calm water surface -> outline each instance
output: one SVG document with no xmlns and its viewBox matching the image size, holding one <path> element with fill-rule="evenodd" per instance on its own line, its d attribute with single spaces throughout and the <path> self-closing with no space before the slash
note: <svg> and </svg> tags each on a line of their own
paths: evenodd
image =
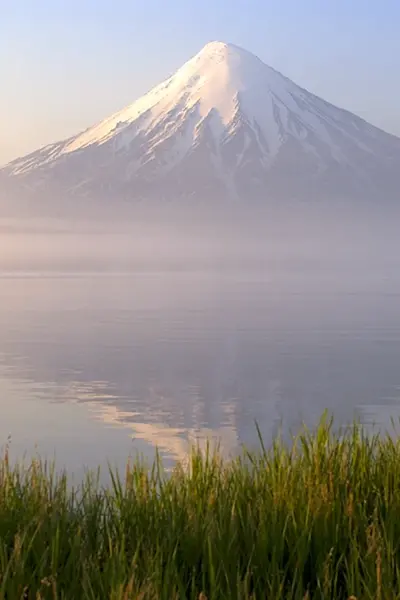
<svg viewBox="0 0 400 600">
<path fill-rule="evenodd" d="M 58 463 L 75 472 L 109 462 L 122 467 L 128 455 L 139 453 L 151 458 L 157 445 L 168 462 L 184 458 L 191 440 L 218 439 L 226 453 L 234 453 L 241 444 L 256 444 L 255 419 L 268 443 L 281 427 L 295 429 L 303 419 L 312 426 L 325 408 L 334 413 L 337 423 L 346 423 L 354 417 L 389 428 L 391 417 L 400 417 L 400 279 L 396 268 L 358 271 L 343 264 L 330 269 L 307 268 L 303 265 L 266 269 L 144 272 L 130 273 L 6 273 L 1 276 L 0 321 L 0 441 L 4 444 L 10 435 L 13 455 L 38 452 L 57 458 Z"/>
</svg>

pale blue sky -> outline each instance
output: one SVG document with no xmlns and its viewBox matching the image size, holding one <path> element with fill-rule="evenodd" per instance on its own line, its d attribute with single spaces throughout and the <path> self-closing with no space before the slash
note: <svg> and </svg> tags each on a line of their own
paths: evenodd
<svg viewBox="0 0 400 600">
<path fill-rule="evenodd" d="M 0 164 L 47 143 L 69 136 L 125 106 L 170 74 L 211 39 L 231 42 L 246 48 L 302 86 L 332 102 L 353 111 L 381 127 L 400 136 L 400 0 L 91 0 L 0 0 Z"/>
</svg>

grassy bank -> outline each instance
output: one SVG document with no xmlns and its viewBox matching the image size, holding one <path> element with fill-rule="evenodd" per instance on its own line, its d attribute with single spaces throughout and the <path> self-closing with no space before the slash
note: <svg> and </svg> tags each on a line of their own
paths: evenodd
<svg viewBox="0 0 400 600">
<path fill-rule="evenodd" d="M 89 477 L 78 492 L 72 492 L 65 475 L 57 476 L 47 466 L 36 461 L 24 467 L 11 467 L 6 453 L 0 467 L 0 598 L 128 599 L 241 598 L 295 599 L 328 598 L 389 599 L 400 598 L 400 443 L 389 439 L 365 438 L 356 425 L 342 436 L 335 436 L 329 424 L 323 422 L 315 434 L 303 433 L 290 450 L 276 443 L 270 451 L 261 450 L 256 454 L 245 454 L 233 462 L 225 463 L 215 454 L 192 454 L 188 468 L 178 467 L 172 475 L 164 476 L 161 464 L 156 464 L 150 472 L 144 465 L 132 464 L 121 479 L 114 473 L 112 489 L 103 490 Z"/>
</svg>

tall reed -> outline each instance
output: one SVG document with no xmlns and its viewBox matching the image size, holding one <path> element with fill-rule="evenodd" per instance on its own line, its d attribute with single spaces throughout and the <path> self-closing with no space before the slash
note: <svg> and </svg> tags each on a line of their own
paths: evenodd
<svg viewBox="0 0 400 600">
<path fill-rule="evenodd" d="M 367 436 L 356 423 L 344 432 L 335 433 L 331 422 L 323 419 L 315 432 L 302 431 L 289 448 L 277 440 L 270 449 L 264 449 L 261 438 L 259 452 L 243 451 L 237 459 L 227 461 L 208 448 L 205 453 L 193 448 L 187 465 L 177 465 L 172 473 L 165 474 L 159 457 L 150 469 L 139 461 L 128 465 L 124 476 L 110 471 L 112 485 L 106 489 L 102 488 L 96 475 L 89 475 L 78 489 L 71 489 L 66 473 L 57 473 L 54 466 L 34 459 L 28 464 L 11 466 L 7 451 L 0 465 L 0 599 L 134 599 L 289 599 L 400 599 L 400 442 L 390 437 Z"/>
</svg>

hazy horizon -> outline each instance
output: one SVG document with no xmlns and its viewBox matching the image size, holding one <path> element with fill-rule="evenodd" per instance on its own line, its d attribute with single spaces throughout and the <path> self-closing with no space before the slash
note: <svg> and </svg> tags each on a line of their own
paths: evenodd
<svg viewBox="0 0 400 600">
<path fill-rule="evenodd" d="M 383 205 L 351 203 L 271 203 L 264 206 L 232 205 L 225 203 L 215 206 L 184 204 L 125 204 L 116 202 L 98 205 L 94 202 L 87 207 L 61 205 L 53 214 L 35 213 L 35 205 L 26 213 L 3 215 L 0 219 L 0 232 L 2 239 L 0 272 L 37 270 L 64 271 L 120 271 L 180 269 L 188 270 L 207 269 L 251 269 L 270 268 L 274 270 L 285 264 L 319 265 L 318 270 L 326 263 L 326 269 L 343 269 L 344 274 L 349 264 L 356 264 L 375 269 L 378 264 L 395 265 L 399 247 L 397 225 L 400 215 L 400 208 L 395 205 Z"/>
</svg>

